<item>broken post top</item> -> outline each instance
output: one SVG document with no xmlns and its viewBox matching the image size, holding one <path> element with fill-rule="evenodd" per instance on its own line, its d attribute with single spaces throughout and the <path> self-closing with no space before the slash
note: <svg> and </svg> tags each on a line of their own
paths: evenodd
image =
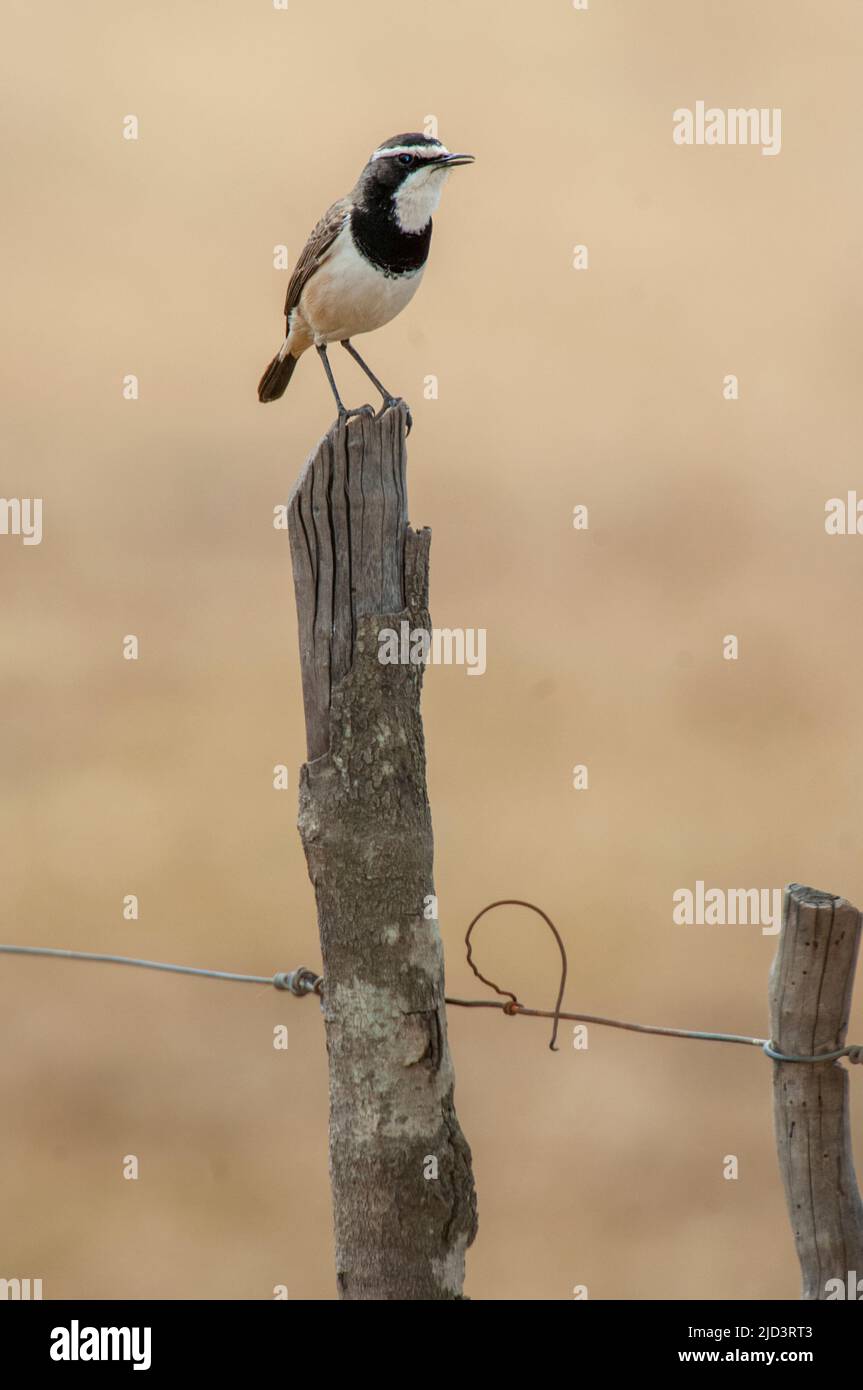
<svg viewBox="0 0 863 1390">
<path fill-rule="evenodd" d="M 775 1048 L 789 1055 L 812 1055 L 845 1046 L 861 926 L 861 916 L 858 909 L 841 897 L 792 882 L 786 886 L 782 934 L 771 978 L 770 1007 L 771 1036 Z"/>
<path fill-rule="evenodd" d="M 358 619 L 368 615 L 393 615 L 427 603 L 427 531 L 417 537 L 407 524 L 406 447 L 407 407 L 401 401 L 374 418 L 366 413 L 335 422 L 308 459 L 289 500 L 288 523 L 294 573 L 309 760 L 324 755 L 329 749 L 329 714 L 332 690 L 351 668 Z"/>
<path fill-rule="evenodd" d="M 845 900 L 838 895 L 834 894 L 796 883 L 789 883 L 786 887 L 786 892 L 797 904 L 805 904 L 817 907 L 828 907 L 833 904 L 845 903 Z"/>
</svg>

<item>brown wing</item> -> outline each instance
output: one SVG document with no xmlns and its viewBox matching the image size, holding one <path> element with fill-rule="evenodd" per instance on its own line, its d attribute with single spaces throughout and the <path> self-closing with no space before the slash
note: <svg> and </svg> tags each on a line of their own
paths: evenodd
<svg viewBox="0 0 863 1390">
<path fill-rule="evenodd" d="M 334 203 L 325 213 L 313 230 L 295 266 L 288 287 L 285 305 L 285 316 L 289 326 L 290 314 L 298 303 L 307 282 L 316 269 L 326 260 L 349 212 L 350 204 L 346 198 Z"/>
</svg>

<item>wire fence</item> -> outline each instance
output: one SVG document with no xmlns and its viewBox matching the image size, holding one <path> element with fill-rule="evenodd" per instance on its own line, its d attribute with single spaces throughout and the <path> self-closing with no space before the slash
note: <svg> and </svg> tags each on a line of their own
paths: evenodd
<svg viewBox="0 0 863 1390">
<path fill-rule="evenodd" d="M 460 1008 L 500 1010 L 505 1015 L 549 1019 L 553 1021 L 550 1050 L 559 1050 L 556 1043 L 560 1022 L 565 1021 L 611 1028 L 646 1035 L 757 1047 L 775 1062 L 815 1064 L 833 1062 L 846 1056 L 850 1064 L 863 1064 L 863 1045 L 850 1045 L 828 1052 L 810 1055 L 788 1055 L 777 1050 L 770 1039 L 738 1034 L 650 1025 L 596 1015 L 563 1011 L 562 1004 L 568 969 L 567 955 L 560 933 L 548 915 L 537 905 L 525 900 L 507 899 L 488 903 L 472 920 L 465 935 L 466 959 L 476 977 L 507 1001 L 445 997 L 446 1005 Z M 537 914 L 546 924 L 553 935 L 561 956 L 561 974 L 554 1010 L 537 1009 L 523 1004 L 514 993 L 482 975 L 473 959 L 473 936 L 480 919 L 493 910 L 505 906 L 523 907 Z M 0 944 L 0 954 L 49 958 L 128 966 L 232 982 L 271 986 L 300 998 L 310 994 L 324 995 L 324 979 L 313 970 L 304 966 L 270 975 L 237 973 L 112 954 L 87 952 L 55 948 Z"/>
</svg>

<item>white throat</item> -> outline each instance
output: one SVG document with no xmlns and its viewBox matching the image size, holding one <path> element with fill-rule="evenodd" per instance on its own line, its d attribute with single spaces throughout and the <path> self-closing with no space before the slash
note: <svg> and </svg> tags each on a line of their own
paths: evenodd
<svg viewBox="0 0 863 1390">
<path fill-rule="evenodd" d="M 418 168 L 408 175 L 394 195 L 394 206 L 396 221 L 403 232 L 416 233 L 422 231 L 439 205 L 442 190 L 450 171 L 445 167 L 431 165 L 426 168 Z"/>
</svg>

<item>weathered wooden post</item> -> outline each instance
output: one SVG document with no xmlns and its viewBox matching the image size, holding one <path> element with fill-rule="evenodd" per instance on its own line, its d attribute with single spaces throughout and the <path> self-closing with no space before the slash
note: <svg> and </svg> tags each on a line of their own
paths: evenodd
<svg viewBox="0 0 863 1390">
<path fill-rule="evenodd" d="M 289 503 L 289 527 L 297 605 L 308 754 L 300 776 L 299 827 L 316 896 L 323 963 L 323 1002 L 330 1073 L 330 1171 L 333 1195 L 338 1289 L 342 1299 L 448 1300 L 462 1297 L 465 1251 L 476 1231 L 476 1205 L 470 1155 L 453 1104 L 454 1077 L 447 1040 L 442 949 L 434 905 L 433 844 L 420 707 L 422 664 L 383 664 L 379 659 L 381 629 L 427 629 L 429 530 L 413 531 L 406 520 L 406 408 L 401 403 L 374 420 L 366 414 L 335 423 L 306 464 Z"/>
<path fill-rule="evenodd" d="M 849 1127 L 848 1073 L 838 1059 L 819 1062 L 774 1061 L 774 1123 L 786 1198 L 802 1274 L 802 1299 L 825 1300 L 838 1287 L 827 1282 L 863 1279 L 863 1208 L 855 1174 Z M 770 979 L 770 1019 L 772 1048 L 786 1057 L 807 1057 L 836 1052 L 845 1047 L 856 962 L 861 934 L 861 913 L 844 899 L 792 883 L 785 890 L 782 932 Z"/>
</svg>

